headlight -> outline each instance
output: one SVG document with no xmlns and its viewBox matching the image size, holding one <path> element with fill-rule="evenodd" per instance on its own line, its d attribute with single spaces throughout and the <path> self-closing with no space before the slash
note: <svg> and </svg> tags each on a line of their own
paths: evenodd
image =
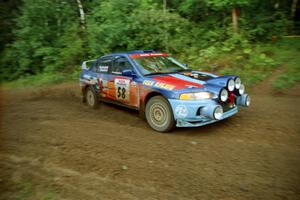
<svg viewBox="0 0 300 200">
<path fill-rule="evenodd" d="M 240 88 L 241 84 L 241 80 L 238 76 L 235 80 L 235 88 L 238 89 Z"/>
<path fill-rule="evenodd" d="M 245 86 L 242 84 L 241 83 L 239 90 L 239 94 L 242 95 L 245 93 Z"/>
<path fill-rule="evenodd" d="M 222 102 L 226 102 L 228 98 L 228 91 L 226 89 L 222 89 L 220 92 L 219 97 Z"/>
<path fill-rule="evenodd" d="M 233 91 L 235 88 L 235 81 L 233 79 L 229 79 L 227 83 L 227 88 L 229 91 Z"/>
<path fill-rule="evenodd" d="M 209 99 L 213 97 L 213 94 L 209 92 L 197 92 L 195 93 L 185 93 L 180 95 L 180 100 L 194 100 Z"/>
</svg>

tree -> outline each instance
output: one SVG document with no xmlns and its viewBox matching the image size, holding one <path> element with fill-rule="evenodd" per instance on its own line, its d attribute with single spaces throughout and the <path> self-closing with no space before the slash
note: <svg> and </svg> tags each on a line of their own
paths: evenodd
<svg viewBox="0 0 300 200">
<path fill-rule="evenodd" d="M 210 6 L 213 9 L 219 11 L 231 9 L 232 20 L 232 24 L 234 32 L 238 32 L 238 7 L 241 7 L 246 6 L 250 4 L 250 0 L 205 0 L 205 1 L 209 7 Z"/>
<path fill-rule="evenodd" d="M 85 14 L 82 3 L 81 4 L 81 0 L 76 0 L 78 6 L 80 18 L 81 29 L 84 30 L 85 30 Z"/>
<path fill-rule="evenodd" d="M 16 28 L 14 31 L 15 38 L 9 50 L 11 53 L 7 54 L 8 57 L 13 55 L 15 56 L 5 59 L 8 63 L 5 64 L 10 67 L 8 70 L 12 73 L 11 76 L 16 77 L 28 74 L 37 74 L 44 70 L 46 67 L 51 68 L 59 67 L 61 64 L 70 62 L 66 60 L 63 61 L 58 57 L 66 54 L 61 54 L 68 45 L 66 41 L 76 44 L 77 38 L 76 31 L 70 33 L 69 30 L 76 26 L 75 23 L 77 16 L 76 3 L 67 3 L 62 0 L 49 1 L 47 0 L 27 0 L 24 1 L 20 11 L 20 15 L 16 19 Z M 67 38 L 66 34 L 73 39 L 70 42 Z M 61 38 L 66 38 L 62 42 Z"/>
</svg>

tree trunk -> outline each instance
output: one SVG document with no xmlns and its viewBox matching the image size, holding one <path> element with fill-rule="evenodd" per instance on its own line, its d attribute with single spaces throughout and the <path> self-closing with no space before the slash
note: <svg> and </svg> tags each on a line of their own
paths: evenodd
<svg viewBox="0 0 300 200">
<path fill-rule="evenodd" d="M 77 2 L 78 7 L 80 16 L 80 21 L 81 29 L 84 30 L 85 30 L 85 15 L 82 4 L 81 0 L 76 0 Z"/>
<path fill-rule="evenodd" d="M 296 10 L 297 6 L 297 4 L 298 0 L 294 0 L 292 1 L 291 12 L 291 20 L 294 20 Z"/>
<path fill-rule="evenodd" d="M 167 4 L 167 0 L 163 0 L 163 8 L 164 20 L 165 34 L 165 48 L 167 52 L 169 51 L 168 42 L 168 35 L 166 22 L 166 18 Z"/>
<path fill-rule="evenodd" d="M 295 22 L 294 20 L 297 7 L 297 4 L 298 0 L 293 0 L 292 3 L 291 8 L 291 12 L 290 16 L 291 24 L 289 32 L 294 33 L 295 26 Z"/>
<path fill-rule="evenodd" d="M 233 29 L 236 34 L 238 31 L 238 20 L 237 11 L 236 7 L 233 7 L 232 10 L 232 19 Z"/>
</svg>

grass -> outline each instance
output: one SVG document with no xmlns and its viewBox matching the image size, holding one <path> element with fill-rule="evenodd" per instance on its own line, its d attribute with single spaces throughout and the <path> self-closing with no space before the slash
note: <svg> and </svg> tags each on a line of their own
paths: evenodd
<svg viewBox="0 0 300 200">
<path fill-rule="evenodd" d="M 16 199 L 21 200 L 23 200 L 30 199 L 30 198 L 32 195 L 34 191 L 33 192 L 33 187 L 31 183 L 25 183 L 22 185 L 22 189 L 18 192 L 16 194 Z"/>
<path fill-rule="evenodd" d="M 278 69 L 282 72 L 275 78 L 272 84 L 274 88 L 281 89 L 285 89 L 293 86 L 300 81 L 300 38 L 286 38 L 270 44 L 257 44 L 249 48 L 235 50 L 229 53 L 224 53 L 221 51 L 213 53 L 212 57 L 202 63 L 202 66 L 208 66 L 200 69 L 207 71 L 211 71 L 217 74 L 239 75 L 244 83 L 248 86 L 254 85 L 258 82 L 262 81 L 269 77 Z M 199 65 L 196 59 L 195 65 Z"/>
<path fill-rule="evenodd" d="M 23 77 L 17 80 L 10 82 L 4 83 L 3 86 L 7 88 L 19 88 L 36 87 L 52 85 L 68 81 L 75 80 L 73 81 L 78 80 L 79 76 L 79 72 L 77 71 L 70 73 L 43 73 L 36 75 Z"/>
<path fill-rule="evenodd" d="M 20 189 L 17 193 L 16 191 L 16 199 L 19 200 L 25 200 L 36 199 L 38 195 L 39 197 L 41 194 L 41 200 L 56 200 L 58 199 L 58 195 L 53 191 L 48 189 L 45 193 L 39 194 L 37 194 L 41 192 L 36 191 L 36 188 L 34 188 L 33 184 L 30 183 L 30 182 L 26 182 L 22 184 Z"/>
<path fill-rule="evenodd" d="M 277 88 L 278 89 L 285 89 L 291 87 L 300 81 L 300 39 L 298 38 L 292 38 L 290 39 L 286 39 L 282 41 L 278 42 L 278 44 L 276 44 L 280 47 L 275 52 L 274 50 L 274 55 L 281 64 L 283 67 L 283 73 L 279 74 L 275 81 L 272 83 L 273 87 Z"/>
</svg>

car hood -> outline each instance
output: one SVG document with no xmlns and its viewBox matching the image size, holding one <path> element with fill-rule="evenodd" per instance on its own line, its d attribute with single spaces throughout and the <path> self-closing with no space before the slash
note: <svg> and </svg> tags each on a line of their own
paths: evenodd
<svg viewBox="0 0 300 200">
<path fill-rule="evenodd" d="M 176 73 L 164 74 L 147 76 L 147 77 L 144 82 L 147 85 L 151 86 L 155 86 L 168 89 L 177 90 L 186 89 L 205 88 L 205 85 L 210 83 L 213 82 L 212 80 L 217 78 L 218 76 L 209 73 L 194 71 L 190 71 L 192 72 Z"/>
<path fill-rule="evenodd" d="M 178 94 L 188 92 L 207 91 L 212 92 L 219 95 L 220 90 L 226 86 L 229 78 L 235 78 L 232 76 L 220 76 L 205 72 L 195 71 L 190 71 L 192 72 L 175 73 L 155 75 L 147 76 L 143 83 L 144 85 L 159 89 L 170 91 L 174 92 Z"/>
</svg>

